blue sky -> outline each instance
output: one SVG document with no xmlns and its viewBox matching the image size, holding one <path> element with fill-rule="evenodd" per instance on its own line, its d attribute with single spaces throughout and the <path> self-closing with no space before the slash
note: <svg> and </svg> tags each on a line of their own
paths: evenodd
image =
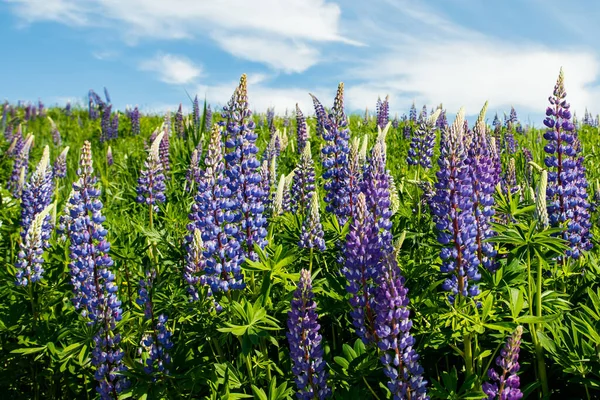
<svg viewBox="0 0 600 400">
<path fill-rule="evenodd" d="M 555 0 L 443 0 L 433 1 L 373 0 L 369 2 L 354 0 L 171 0 L 0 0 L 0 35 L 3 39 L 2 83 L 0 97 L 10 101 L 43 99 L 47 104 L 81 101 L 91 87 L 100 93 L 106 85 L 116 106 L 137 105 L 148 111 L 174 110 L 180 102 L 189 107 L 188 94 L 206 97 L 211 104 L 223 105 L 229 98 L 242 72 L 249 75 L 249 98 L 252 108 L 261 112 L 274 105 L 279 115 L 298 102 L 305 113 L 312 113 L 309 91 L 330 106 L 339 81 L 345 82 L 347 111 L 374 109 L 377 97 L 389 95 L 391 114 L 406 112 L 414 100 L 418 106 L 443 104 L 451 115 L 464 105 L 468 115 L 476 115 L 484 102 L 488 99 L 491 112 L 508 112 L 513 104 L 524 123 L 529 119 L 538 126 L 560 67 L 565 69 L 568 98 L 580 116 L 586 106 L 595 113 L 600 112 L 600 27 L 594 17 L 600 14 L 600 4 L 593 0 L 566 3 Z"/>
</svg>

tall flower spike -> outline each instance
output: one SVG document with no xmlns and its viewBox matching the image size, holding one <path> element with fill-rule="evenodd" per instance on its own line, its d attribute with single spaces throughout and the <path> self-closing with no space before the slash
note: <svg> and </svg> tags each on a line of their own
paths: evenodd
<svg viewBox="0 0 600 400">
<path fill-rule="evenodd" d="M 384 373 L 389 379 L 387 386 L 391 392 L 394 399 L 407 399 L 424 400 L 429 399 L 426 392 L 426 382 L 423 378 L 423 369 L 418 362 L 419 357 L 413 347 L 415 342 L 410 332 L 412 325 L 409 315 L 407 290 L 404 286 L 404 279 L 401 275 L 395 259 L 395 251 L 385 257 L 377 281 L 375 308 L 376 312 L 375 327 L 377 338 L 377 344 L 382 353 L 380 360 L 384 367 Z"/>
<path fill-rule="evenodd" d="M 198 283 L 204 283 L 202 278 L 198 275 L 204 270 L 205 264 L 205 259 L 203 254 L 204 246 L 201 235 L 200 229 L 194 228 L 191 245 L 189 248 L 189 252 L 186 258 L 187 260 L 184 269 L 184 278 L 188 284 L 188 292 L 190 295 L 191 301 L 199 300 L 197 287 Z"/>
<path fill-rule="evenodd" d="M 164 136 L 163 136 L 159 146 L 159 158 L 164 172 L 166 177 L 171 176 L 167 173 L 171 171 L 170 162 L 170 123 L 168 124 L 163 124 L 163 130 Z"/>
<path fill-rule="evenodd" d="M 56 124 L 53 119 L 49 116 L 47 116 L 51 126 L 51 132 L 54 144 L 57 146 L 60 146 L 62 142 L 61 137 Z"/>
<path fill-rule="evenodd" d="M 389 118 L 389 96 L 386 96 L 383 102 L 379 97 L 377 104 L 377 121 L 378 127 L 382 129 L 388 124 Z"/>
<path fill-rule="evenodd" d="M 378 275 L 378 266 L 381 254 L 378 238 L 378 230 L 368 209 L 365 194 L 360 192 L 346 241 L 344 254 L 345 262 L 343 272 L 348 282 L 346 289 L 351 294 L 350 302 L 352 309 L 350 316 L 357 335 L 366 344 L 372 343 L 376 340 L 374 331 L 375 315 L 374 303 L 375 287 L 374 281 Z"/>
<path fill-rule="evenodd" d="M 54 191 L 54 183 L 52 169 L 49 160 L 49 147 L 45 146 L 42 157 L 30 179 L 24 186 L 21 198 L 21 219 L 22 231 L 21 235 L 23 239 L 28 231 L 31 223 L 37 214 L 41 212 L 51 204 Z M 43 224 L 42 231 L 42 235 L 46 241 L 49 238 L 51 227 L 48 220 Z"/>
<path fill-rule="evenodd" d="M 287 335 L 292 363 L 292 371 L 295 376 L 295 380 L 297 391 L 296 395 L 298 399 L 306 400 L 319 399 L 324 399 L 330 396 L 331 392 L 327 385 L 327 373 L 321 343 L 322 338 L 319 332 L 318 316 L 316 312 L 316 304 L 313 298 L 312 285 L 312 279 L 308 270 L 302 269 L 300 273 L 300 278 L 291 303 L 291 309 L 288 313 L 288 331 Z"/>
<path fill-rule="evenodd" d="M 19 244 L 20 250 L 17 256 L 18 259 L 15 266 L 17 270 L 16 279 L 16 285 L 21 286 L 27 286 L 40 280 L 44 271 L 42 267 L 44 261 L 42 256 L 45 247 L 48 247 L 48 236 L 44 231 L 44 225 L 48 225 L 49 214 L 52 208 L 51 204 L 40 212 L 36 214 L 32 222 L 27 230 L 23 241 Z"/>
<path fill-rule="evenodd" d="M 108 146 L 107 152 L 106 154 L 107 166 L 109 167 L 113 165 L 114 164 L 114 160 L 111 146 Z"/>
<path fill-rule="evenodd" d="M 180 103 L 177 113 L 175 115 L 175 120 L 174 127 L 175 131 L 178 136 L 178 137 L 186 139 L 185 138 L 185 133 L 183 121 L 183 117 L 182 104 Z"/>
<path fill-rule="evenodd" d="M 310 142 L 306 142 L 298 165 L 295 172 L 291 189 L 291 208 L 294 213 L 305 214 L 309 207 L 311 197 L 313 196 L 315 189 L 315 175 L 314 162 L 312 158 Z"/>
<path fill-rule="evenodd" d="M 432 167 L 431 160 L 436 137 L 435 133 L 436 127 L 436 122 L 442 110 L 438 109 L 427 119 L 420 122 L 419 127 L 415 130 L 411 141 L 410 148 L 408 152 L 407 161 L 408 165 L 421 165 L 423 168 L 428 169 Z"/>
<path fill-rule="evenodd" d="M 548 174 L 547 170 L 542 170 L 540 176 L 540 178 L 536 192 L 536 208 L 535 215 L 538 222 L 540 228 L 543 229 L 547 228 L 549 225 L 549 219 L 548 214 L 546 197 L 548 180 Z"/>
<path fill-rule="evenodd" d="M 165 178 L 163 174 L 163 165 L 160 159 L 160 147 L 163 140 L 165 132 L 161 132 L 154 140 L 148 154 L 147 159 L 144 164 L 144 169 L 142 170 L 138 179 L 137 196 L 136 201 L 139 203 L 144 203 L 153 207 L 155 211 L 158 211 L 158 203 L 162 203 L 166 201 L 165 193 L 166 187 L 164 182 Z"/>
<path fill-rule="evenodd" d="M 545 159 L 546 166 L 550 169 L 548 173 L 547 202 L 550 225 L 554 227 L 563 225 L 567 228 L 562 234 L 563 238 L 569 243 L 570 248 L 566 253 L 567 257 L 578 259 L 582 250 L 589 250 L 592 246 L 590 239 L 589 224 L 589 204 L 587 200 L 587 183 L 581 157 L 579 157 L 580 147 L 571 119 L 570 105 L 566 101 L 566 92 L 564 86 L 564 75 L 561 69 L 553 94 L 549 99 L 551 106 L 547 108 L 544 124 L 548 129 L 543 136 L 549 143 L 543 148 L 548 155 Z"/>
<path fill-rule="evenodd" d="M 326 246 L 323 238 L 324 234 L 320 220 L 319 205 L 320 199 L 316 192 L 312 194 L 310 207 L 302 225 L 302 231 L 300 236 L 299 247 L 306 248 L 315 249 L 323 252 L 326 248 Z"/>
<path fill-rule="evenodd" d="M 69 150 L 69 146 L 68 146 L 63 149 L 63 150 L 55 160 L 53 172 L 55 177 L 59 178 L 63 178 L 66 176 L 67 168 L 67 155 Z"/>
<path fill-rule="evenodd" d="M 18 153 L 15 159 L 11 176 L 7 185 L 13 196 L 17 198 L 21 196 L 23 185 L 22 177 L 27 175 L 29 164 L 29 153 L 35 136 L 30 134 L 25 141 L 22 147 Z"/>
<path fill-rule="evenodd" d="M 108 254 L 111 245 L 106 239 L 107 231 L 102 225 L 105 219 L 101 212 L 102 204 L 99 198 L 100 192 L 95 186 L 97 179 L 93 174 L 91 144 L 87 140 L 83 145 L 78 173 L 79 178 L 73 185 L 74 192 L 69 201 L 70 218 L 67 222 L 70 241 L 69 251 L 71 279 L 74 287 L 74 304 L 77 309 L 82 309 L 82 315 L 89 318 L 89 324 L 95 326 L 97 330 L 93 339 L 92 364 L 96 369 L 94 376 L 98 383 L 97 391 L 102 399 L 117 398 L 118 393 L 128 386 L 127 380 L 119 374 L 126 369 L 122 359 L 124 354 L 120 347 L 120 334 L 115 334 L 116 324 L 122 317 L 121 303 L 117 296 L 118 290 L 113 272 L 109 268 L 114 265 L 112 259 Z"/>
<path fill-rule="evenodd" d="M 483 383 L 482 388 L 486 395 L 488 400 L 517 400 L 521 399 L 523 395 L 519 388 L 520 382 L 517 373 L 520 367 L 518 362 L 523 326 L 518 326 L 513 334 L 508 339 L 500 354 L 496 359 L 496 364 L 501 370 L 500 374 L 493 368 L 488 369 L 488 377 L 491 381 Z"/>
<path fill-rule="evenodd" d="M 285 190 L 286 178 L 285 174 L 281 174 L 280 180 L 279 180 L 275 195 L 273 207 L 273 215 L 276 216 L 284 213 L 283 206 L 283 199 Z"/>
<path fill-rule="evenodd" d="M 477 247 L 476 238 L 477 234 L 473 206 L 473 188 L 469 172 L 470 167 L 467 161 L 467 153 L 464 147 L 464 109 L 460 108 L 455 120 L 450 128 L 442 132 L 441 153 L 438 162 L 440 168 L 436 175 L 439 181 L 435 184 L 436 192 L 430 204 L 436 225 L 438 242 L 444 246 L 441 251 L 440 256 L 442 260 L 441 271 L 450 275 L 443 285 L 444 290 L 451 292 L 449 299 L 453 302 L 456 295 L 473 296 L 479 293 L 477 286 L 472 283 L 479 280 L 481 276 L 478 270 L 479 260 L 476 253 Z"/>
<path fill-rule="evenodd" d="M 133 135 L 139 135 L 140 133 L 140 116 L 139 111 L 137 105 L 130 114 L 131 131 Z"/>
<path fill-rule="evenodd" d="M 296 114 L 297 136 L 297 150 L 299 154 L 302 154 L 305 146 L 308 140 L 308 127 L 306 121 L 306 119 L 303 114 L 297 103 L 296 106 Z"/>
</svg>

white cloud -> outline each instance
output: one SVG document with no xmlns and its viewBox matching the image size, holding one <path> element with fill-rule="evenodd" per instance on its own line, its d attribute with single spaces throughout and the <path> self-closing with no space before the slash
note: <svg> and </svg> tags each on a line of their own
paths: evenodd
<svg viewBox="0 0 600 400">
<path fill-rule="evenodd" d="M 141 62 L 139 66 L 142 70 L 155 72 L 160 80 L 166 83 L 179 85 L 192 83 L 197 78 L 201 76 L 202 70 L 185 57 L 169 54 L 160 53 L 151 59 Z"/>
<path fill-rule="evenodd" d="M 236 56 L 263 63 L 285 72 L 301 72 L 318 61 L 318 43 L 329 42 L 339 42 L 355 45 L 360 44 L 341 35 L 339 29 L 341 10 L 337 4 L 323 0 L 264 0 L 258 1 L 236 0 L 180 0 L 168 2 L 160 0 L 85 0 L 9 0 L 14 12 L 27 22 L 50 20 L 72 25 L 107 25 L 119 30 L 127 42 L 134 43 L 138 40 L 150 38 L 171 39 L 193 38 L 199 35 L 214 37 L 225 50 Z M 280 54 L 294 57 L 293 61 L 280 61 L 270 52 L 273 48 Z M 250 50 L 243 45 L 249 45 Z"/>
</svg>

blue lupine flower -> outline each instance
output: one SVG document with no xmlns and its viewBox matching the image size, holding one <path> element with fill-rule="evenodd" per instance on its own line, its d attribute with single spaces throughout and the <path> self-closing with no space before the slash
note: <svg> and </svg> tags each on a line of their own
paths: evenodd
<svg viewBox="0 0 600 400">
<path fill-rule="evenodd" d="M 410 148 L 408 152 L 407 161 L 408 165 L 421 165 L 423 168 L 428 169 L 432 167 L 431 160 L 436 138 L 435 132 L 436 128 L 436 123 L 441 112 L 439 108 L 434 114 L 424 121 L 419 123 L 419 127 L 415 130 L 411 141 Z"/>
<path fill-rule="evenodd" d="M 197 287 L 199 283 L 205 283 L 205 281 L 199 274 L 204 271 L 205 265 L 205 259 L 203 254 L 204 248 L 204 244 L 202 240 L 200 229 L 194 228 L 191 242 L 188 247 L 188 253 L 186 256 L 186 262 L 184 268 L 184 278 L 188 284 L 188 292 L 190 295 L 190 301 L 195 301 L 199 300 Z"/>
<path fill-rule="evenodd" d="M 53 171 L 54 176 L 58 178 L 63 178 L 66 176 L 67 168 L 67 155 L 70 147 L 68 146 L 63 149 L 63 150 L 56 159 L 54 164 Z"/>
<path fill-rule="evenodd" d="M 308 127 L 306 121 L 306 119 L 303 114 L 297 103 L 296 106 L 296 114 L 297 136 L 297 150 L 299 154 L 302 154 L 305 146 L 308 140 Z"/>
<path fill-rule="evenodd" d="M 44 209 L 36 214 L 23 236 L 23 240 L 19 244 L 20 250 L 17 255 L 17 261 L 15 265 L 17 270 L 16 277 L 16 285 L 21 286 L 27 286 L 40 280 L 44 271 L 42 267 L 44 261 L 42 256 L 44 249 L 49 246 L 48 241 L 50 228 L 49 223 L 51 204 Z"/>
<path fill-rule="evenodd" d="M 523 395 L 519 388 L 520 382 L 517 373 L 520 367 L 518 362 L 522 332 L 522 326 L 518 326 L 515 331 L 507 341 L 496 360 L 496 364 L 501 370 L 500 374 L 493 368 L 488 369 L 488 378 L 492 381 L 483 383 L 482 388 L 486 395 L 488 400 L 517 400 L 522 399 Z"/>
<path fill-rule="evenodd" d="M 297 390 L 296 397 L 303 400 L 324 399 L 331 395 L 331 391 L 327 384 L 327 377 L 326 364 L 323 358 L 323 350 L 321 344 L 322 337 L 319 332 L 318 316 L 316 312 L 316 304 L 313 298 L 312 285 L 312 279 L 308 270 L 302 269 L 300 273 L 300 278 L 291 303 L 291 309 L 288 313 L 288 331 L 287 335 L 292 363 L 292 371 L 294 375 Z"/>
<path fill-rule="evenodd" d="M 186 139 L 185 138 L 185 129 L 184 125 L 183 118 L 182 104 L 180 103 L 178 110 L 175 115 L 174 129 L 178 137 Z"/>
<path fill-rule="evenodd" d="M 303 222 L 302 227 L 299 244 L 299 247 L 304 248 L 317 249 L 315 250 L 324 251 L 326 247 L 323 237 L 324 235 L 323 229 L 320 221 L 319 206 L 320 201 L 316 192 L 314 192 L 310 198 L 310 206 L 306 212 L 306 216 Z"/>
<path fill-rule="evenodd" d="M 25 178 L 27 174 L 29 166 L 29 153 L 34 139 L 34 135 L 29 135 L 27 139 L 24 141 L 20 151 L 16 155 L 13 167 L 13 170 L 7 186 L 15 198 L 19 198 L 21 195 Z"/>
<path fill-rule="evenodd" d="M 24 185 L 21 197 L 21 222 L 22 230 L 21 235 L 23 239 L 29 230 L 30 225 L 37 214 L 41 212 L 51 204 L 54 191 L 54 184 L 52 168 L 49 161 L 49 147 L 45 146 L 42 157 L 40 161 L 28 182 Z M 43 237 L 49 238 L 50 233 L 49 224 L 44 224 Z"/>
<path fill-rule="evenodd" d="M 389 120 L 389 96 L 386 96 L 383 101 L 378 97 L 377 105 L 376 110 L 377 108 L 377 125 L 383 130 L 387 124 Z"/>
<path fill-rule="evenodd" d="M 138 179 L 137 196 L 136 201 L 139 203 L 144 203 L 153 207 L 155 211 L 158 211 L 157 203 L 164 203 L 166 200 L 165 193 L 166 187 L 164 182 L 165 178 L 163 172 L 163 165 L 160 159 L 159 149 L 164 137 L 164 132 L 161 132 L 154 141 L 149 151 L 148 157 L 144 164 L 144 169 L 142 170 Z"/>
<path fill-rule="evenodd" d="M 295 213 L 304 215 L 306 214 L 311 203 L 311 199 L 314 194 L 315 188 L 315 175 L 314 162 L 312 158 L 310 142 L 307 142 L 302 153 L 299 164 L 294 171 L 293 182 L 291 188 L 291 210 Z"/>
<path fill-rule="evenodd" d="M 131 129 L 133 135 L 139 135 L 140 133 L 140 116 L 139 111 L 137 106 L 131 111 L 130 115 Z"/>
<path fill-rule="evenodd" d="M 416 123 L 417 121 L 417 112 L 416 107 L 414 102 L 413 102 L 409 112 L 409 120 Z"/>
</svg>

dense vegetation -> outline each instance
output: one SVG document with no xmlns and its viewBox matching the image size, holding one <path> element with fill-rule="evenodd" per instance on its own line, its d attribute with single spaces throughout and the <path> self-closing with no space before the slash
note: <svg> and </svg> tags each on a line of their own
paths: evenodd
<svg viewBox="0 0 600 400">
<path fill-rule="evenodd" d="M 167 116 L 141 115 L 137 108 L 121 113 L 91 90 L 89 109 L 4 104 L 0 147 L 0 384 L 3 398 L 156 398 L 257 399 L 316 398 L 365 399 L 600 398 L 600 269 L 598 265 L 598 212 L 600 168 L 597 121 L 587 113 L 580 123 L 570 114 L 562 71 L 551 95 L 543 130 L 520 125 L 515 111 L 489 125 L 485 106 L 471 127 L 460 109 L 454 122 L 447 122 L 442 106 L 418 114 L 414 104 L 408 115 L 390 122 L 388 99 L 377 101 L 377 117 L 345 115 L 342 83 L 330 109 L 313 96 L 315 117 L 306 119 L 299 108 L 292 118 L 252 114 L 244 75 L 227 106 L 217 114 L 195 102 L 190 116 L 180 110 Z"/>
</svg>

